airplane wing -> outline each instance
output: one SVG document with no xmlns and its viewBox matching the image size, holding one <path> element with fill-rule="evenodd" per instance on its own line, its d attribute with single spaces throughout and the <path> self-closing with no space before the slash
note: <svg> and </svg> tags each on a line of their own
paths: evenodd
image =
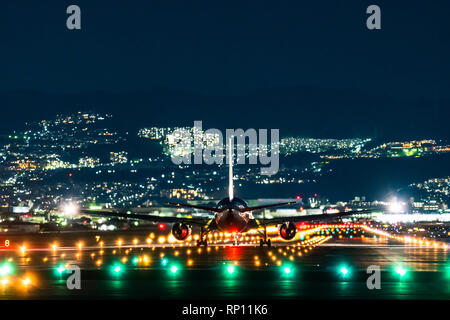
<svg viewBox="0 0 450 320">
<path fill-rule="evenodd" d="M 289 222 L 298 223 L 306 221 L 323 220 L 328 220 L 345 217 L 357 214 L 367 214 L 373 211 L 369 209 L 365 209 L 363 210 L 354 210 L 340 213 L 330 214 L 305 215 L 301 216 L 294 216 L 284 217 L 269 219 L 255 219 L 258 226 L 262 226 L 273 225 L 281 224 L 285 222 Z"/>
<path fill-rule="evenodd" d="M 207 207 L 195 205 L 186 204 L 176 203 L 167 202 L 166 204 L 170 206 L 179 207 L 190 208 L 199 209 L 212 212 L 221 212 L 221 210 L 216 208 L 211 207 Z"/>
<path fill-rule="evenodd" d="M 239 209 L 240 212 L 247 212 L 262 209 L 274 207 L 289 205 L 297 203 L 294 201 L 290 202 L 286 202 L 273 204 L 258 206 L 250 207 Z"/>
<path fill-rule="evenodd" d="M 128 219 L 136 219 L 149 221 L 156 222 L 171 223 L 180 222 L 184 222 L 190 224 L 205 225 L 212 219 L 208 218 L 193 218 L 171 217 L 164 217 L 152 215 L 143 214 L 139 214 L 129 213 L 131 214 L 120 212 L 115 212 L 96 210 L 80 210 L 80 214 L 81 213 L 92 215 L 96 215 L 111 218 L 120 217 Z"/>
</svg>

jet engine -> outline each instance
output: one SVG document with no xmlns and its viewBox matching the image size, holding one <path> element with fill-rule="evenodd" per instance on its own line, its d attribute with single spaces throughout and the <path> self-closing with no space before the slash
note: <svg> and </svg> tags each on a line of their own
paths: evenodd
<svg viewBox="0 0 450 320">
<path fill-rule="evenodd" d="M 297 228 L 295 223 L 291 222 L 286 222 L 282 224 L 281 224 L 279 228 L 279 233 L 281 238 L 285 240 L 292 240 L 295 236 L 297 232 Z"/>
<path fill-rule="evenodd" d="M 175 238 L 180 241 L 182 241 L 186 239 L 191 233 L 191 226 L 189 226 L 183 223 L 175 223 L 172 228 L 172 233 Z"/>
</svg>

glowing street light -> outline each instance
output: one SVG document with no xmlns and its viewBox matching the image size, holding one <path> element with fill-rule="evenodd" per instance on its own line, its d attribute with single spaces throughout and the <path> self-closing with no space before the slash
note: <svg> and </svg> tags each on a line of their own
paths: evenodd
<svg viewBox="0 0 450 320">
<path fill-rule="evenodd" d="M 394 198 L 390 201 L 389 205 L 389 209 L 388 207 L 389 212 L 394 213 L 400 213 L 404 212 L 404 203 L 400 202 L 398 202 L 396 198 Z"/>
<path fill-rule="evenodd" d="M 62 206 L 62 213 L 67 217 L 73 217 L 78 213 L 79 209 L 78 205 L 77 205 L 74 203 L 70 202 L 65 204 Z"/>
</svg>

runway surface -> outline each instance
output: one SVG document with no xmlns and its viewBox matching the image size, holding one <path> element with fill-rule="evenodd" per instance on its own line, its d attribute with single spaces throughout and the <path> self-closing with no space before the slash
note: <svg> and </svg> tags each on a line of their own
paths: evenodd
<svg viewBox="0 0 450 320">
<path fill-rule="evenodd" d="M 150 243 L 151 230 L 100 233 L 96 232 L 23 235 L 12 236 L 10 247 L 0 249 L 0 263 L 11 265 L 12 271 L 0 278 L 0 299 L 224 299 L 450 299 L 450 265 L 448 261 L 448 248 L 415 246 L 383 237 L 366 234 L 361 237 L 360 229 L 353 239 L 345 236 L 340 239 L 326 235 L 313 235 L 309 238 L 292 242 L 275 242 L 273 248 L 261 248 L 256 244 L 243 243 L 239 246 L 215 244 L 200 249 L 193 245 L 159 243 L 161 235 L 156 229 Z M 368 290 L 366 283 L 368 266 L 379 266 L 381 273 L 381 289 Z M 71 274 L 66 270 L 72 265 L 80 266 L 81 273 L 81 290 L 68 290 L 66 280 Z"/>
</svg>

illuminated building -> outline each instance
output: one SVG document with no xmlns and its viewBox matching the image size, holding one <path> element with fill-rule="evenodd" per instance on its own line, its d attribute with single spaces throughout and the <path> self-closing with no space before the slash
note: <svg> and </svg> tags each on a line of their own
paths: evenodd
<svg viewBox="0 0 450 320">
<path fill-rule="evenodd" d="M 112 164 L 120 164 L 127 163 L 128 161 L 128 153 L 125 151 L 121 151 L 119 152 L 110 152 L 110 160 Z"/>
</svg>

